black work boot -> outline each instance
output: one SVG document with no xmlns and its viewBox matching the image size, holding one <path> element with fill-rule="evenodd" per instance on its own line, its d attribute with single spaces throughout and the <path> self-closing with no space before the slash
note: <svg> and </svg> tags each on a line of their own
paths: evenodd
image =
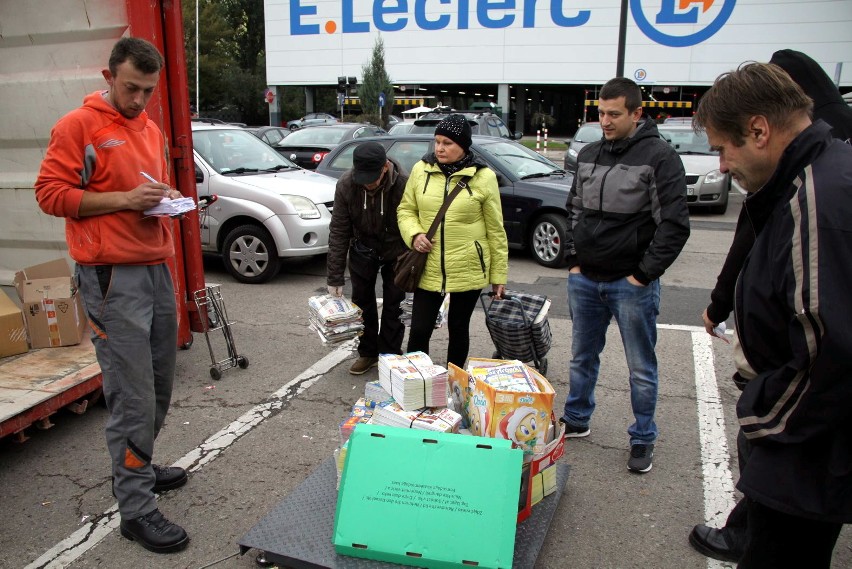
<svg viewBox="0 0 852 569">
<path fill-rule="evenodd" d="M 183 468 L 157 465 L 158 464 L 151 464 L 156 477 L 155 483 L 153 489 L 154 492 L 161 492 L 180 487 L 186 484 L 188 478 L 186 472 Z"/>
<path fill-rule="evenodd" d="M 120 531 L 122 536 L 132 541 L 136 541 L 144 548 L 156 553 L 167 553 L 179 551 L 185 548 L 190 540 L 184 529 L 165 518 L 157 508 L 151 512 L 143 516 L 128 520 L 122 519 L 120 525 Z"/>
</svg>

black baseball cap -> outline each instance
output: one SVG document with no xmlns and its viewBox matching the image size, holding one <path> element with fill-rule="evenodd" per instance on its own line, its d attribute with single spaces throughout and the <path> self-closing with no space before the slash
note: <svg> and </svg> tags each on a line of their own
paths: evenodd
<svg viewBox="0 0 852 569">
<path fill-rule="evenodd" d="M 367 142 L 357 146 L 353 153 L 353 180 L 356 184 L 363 185 L 374 183 L 380 176 L 387 161 L 386 152 L 383 146 L 377 142 Z"/>
</svg>

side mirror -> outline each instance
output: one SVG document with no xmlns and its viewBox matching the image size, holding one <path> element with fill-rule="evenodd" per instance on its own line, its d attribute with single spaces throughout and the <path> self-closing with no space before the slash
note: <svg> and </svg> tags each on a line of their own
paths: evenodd
<svg viewBox="0 0 852 569">
<path fill-rule="evenodd" d="M 520 131 L 515 131 L 513 134 L 513 139 L 515 140 L 519 140 L 523 137 L 523 133 Z"/>
<path fill-rule="evenodd" d="M 201 170 L 197 167 L 195 169 L 195 179 L 196 183 L 203 183 L 204 181 L 204 176 Z"/>
</svg>

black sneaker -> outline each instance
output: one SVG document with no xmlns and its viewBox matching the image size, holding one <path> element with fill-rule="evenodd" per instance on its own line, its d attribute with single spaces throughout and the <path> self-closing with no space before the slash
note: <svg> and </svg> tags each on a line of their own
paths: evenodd
<svg viewBox="0 0 852 569">
<path fill-rule="evenodd" d="M 186 484 L 188 478 L 185 469 L 178 467 L 163 466 L 155 464 L 151 464 L 156 477 L 155 483 L 153 489 L 154 492 L 161 492 L 177 488 Z"/>
<path fill-rule="evenodd" d="M 652 464 L 654 444 L 636 444 L 631 446 L 630 457 L 628 461 L 628 469 L 633 472 L 640 473 L 646 473 L 652 469 Z"/>
<path fill-rule="evenodd" d="M 132 541 L 136 541 L 147 550 L 157 553 L 167 553 L 179 551 L 185 548 L 190 540 L 184 529 L 165 518 L 157 508 L 151 512 L 143 516 L 128 520 L 121 519 L 120 530 L 122 536 Z"/>
<path fill-rule="evenodd" d="M 586 437 L 590 435 L 590 427 L 577 427 L 568 423 L 563 419 L 559 418 L 559 422 L 565 425 L 565 433 L 564 438 L 579 438 Z"/>
</svg>

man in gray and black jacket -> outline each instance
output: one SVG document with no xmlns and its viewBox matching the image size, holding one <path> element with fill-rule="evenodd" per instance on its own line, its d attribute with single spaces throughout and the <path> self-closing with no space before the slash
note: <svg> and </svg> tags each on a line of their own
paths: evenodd
<svg viewBox="0 0 852 569">
<path fill-rule="evenodd" d="M 653 450 L 658 433 L 655 421 L 658 381 L 656 353 L 656 318 L 659 311 L 660 293 L 659 278 L 678 256 L 689 236 L 689 220 L 684 167 L 675 150 L 660 136 L 653 120 L 642 117 L 641 89 L 630 79 L 616 78 L 606 83 L 600 92 L 599 111 L 604 138 L 583 148 L 578 157 L 578 167 L 567 204 L 571 219 L 566 236 L 569 272 L 568 285 L 569 306 L 573 325 L 569 393 L 561 420 L 566 426 L 566 437 L 588 437 L 590 419 L 595 407 L 594 388 L 598 377 L 600 358 L 610 320 L 615 317 L 621 333 L 628 365 L 632 407 L 635 421 L 628 429 L 630 448 L 628 469 L 639 474 L 652 469 Z"/>
<path fill-rule="evenodd" d="M 406 294 L 394 284 L 394 263 L 397 257 L 407 249 L 400 235 L 397 220 L 397 210 L 408 178 L 398 163 L 388 158 L 383 145 L 371 141 L 358 145 L 353 153 L 353 168 L 342 176 L 337 182 L 330 230 L 327 263 L 327 282 L 329 294 L 342 296 L 347 256 L 352 287 L 352 301 L 363 310 L 364 330 L 358 349 L 359 357 L 350 368 L 350 374 L 361 375 L 377 365 L 379 353 L 400 354 L 405 325 L 399 319 L 401 312 L 400 305 Z M 378 273 L 382 274 L 383 306 L 380 327 L 375 289 Z"/>
</svg>

